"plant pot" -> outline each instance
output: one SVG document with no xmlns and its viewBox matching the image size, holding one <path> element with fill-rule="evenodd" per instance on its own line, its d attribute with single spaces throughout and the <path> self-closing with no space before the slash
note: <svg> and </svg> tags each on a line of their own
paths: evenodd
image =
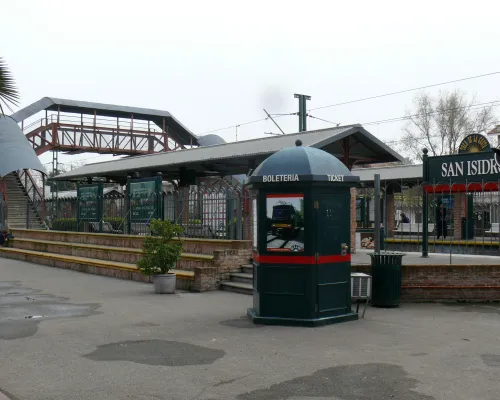
<svg viewBox="0 0 500 400">
<path fill-rule="evenodd" d="M 155 275 L 153 279 L 155 294 L 171 294 L 175 293 L 176 285 L 176 277 L 175 273 L 166 273 L 168 274 Z"/>
</svg>

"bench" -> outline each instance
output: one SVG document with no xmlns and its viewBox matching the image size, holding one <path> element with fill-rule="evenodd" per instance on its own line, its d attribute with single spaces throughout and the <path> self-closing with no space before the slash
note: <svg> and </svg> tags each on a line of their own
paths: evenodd
<svg viewBox="0 0 500 400">
<path fill-rule="evenodd" d="M 500 223 L 491 223 L 491 226 L 489 230 L 485 231 L 485 234 L 499 234 L 500 232 Z"/>
<path fill-rule="evenodd" d="M 422 233 L 423 231 L 423 225 L 422 223 L 418 224 L 414 223 L 400 223 L 393 232 L 400 234 Z M 434 230 L 435 226 L 436 225 L 432 223 L 428 223 L 428 233 L 432 233 Z"/>
<path fill-rule="evenodd" d="M 121 230 L 115 230 L 109 222 L 102 222 L 102 232 L 99 231 L 99 222 L 91 222 L 89 223 L 93 232 L 102 233 L 106 233 L 121 234 L 124 232 Z"/>
<path fill-rule="evenodd" d="M 213 233 L 212 228 L 208 225 L 187 225 L 185 226 L 184 227 L 184 236 L 189 237 L 197 237 L 210 238 L 215 239 L 217 236 Z"/>
</svg>

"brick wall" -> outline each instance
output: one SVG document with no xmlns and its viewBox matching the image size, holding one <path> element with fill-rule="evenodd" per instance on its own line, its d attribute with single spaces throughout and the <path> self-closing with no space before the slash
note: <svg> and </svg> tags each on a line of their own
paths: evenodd
<svg viewBox="0 0 500 400">
<path fill-rule="evenodd" d="M 219 288 L 220 280 L 219 280 L 217 268 L 213 267 L 196 267 L 194 271 L 194 281 L 191 290 L 201 292 L 207 291 L 214 290 Z"/>
<path fill-rule="evenodd" d="M 500 301 L 500 265 L 407 265 L 402 267 L 402 300 L 411 301 Z M 352 272 L 363 272 L 371 274 L 371 265 L 352 265 Z"/>
<path fill-rule="evenodd" d="M 227 250 L 219 251 L 214 251 L 214 258 L 213 262 L 218 272 L 220 280 L 230 280 L 230 273 L 238 270 L 241 265 L 246 265 L 250 263 L 251 255 L 251 249 L 246 249 Z"/>
<path fill-rule="evenodd" d="M 454 228 L 453 237 L 456 239 L 461 239 L 461 218 L 466 216 L 466 193 L 459 193 L 454 195 L 454 203 L 453 214 Z"/>
<path fill-rule="evenodd" d="M 386 237 L 394 237 L 395 220 L 394 195 L 389 193 L 386 197 L 386 210 L 387 220 L 386 233 Z"/>
</svg>

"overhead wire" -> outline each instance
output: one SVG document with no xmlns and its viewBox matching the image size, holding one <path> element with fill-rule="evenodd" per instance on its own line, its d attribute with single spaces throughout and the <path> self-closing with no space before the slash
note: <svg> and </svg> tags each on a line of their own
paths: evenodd
<svg viewBox="0 0 500 400">
<path fill-rule="evenodd" d="M 330 123 L 334 125 L 338 126 L 341 124 L 339 123 L 338 123 L 327 120 L 307 114 L 308 117 L 319 120 L 325 122 Z"/>
<path fill-rule="evenodd" d="M 334 107 L 353 103 L 376 99 L 409 92 L 414 91 L 421 90 L 444 85 L 480 78 L 493 75 L 500 74 L 500 71 L 480 75 L 453 80 L 434 84 L 432 84 L 414 88 L 377 95 L 364 98 L 327 105 L 309 109 L 306 111 L 311 111 Z"/>
<path fill-rule="evenodd" d="M 406 93 L 445 85 L 453 83 L 461 82 L 500 74 L 500 71 L 478 75 L 447 81 L 418 87 L 377 95 L 358 99 L 342 102 L 332 104 L 308 109 L 307 112 L 328 108 L 360 102 Z M 200 134 L 203 135 L 233 128 L 240 126 L 247 125 L 267 120 L 268 117 L 232 125 L 227 127 L 210 130 Z M 275 114 L 270 114 L 277 118 L 285 116 L 295 115 L 299 114 L 296 111 L 291 113 Z M 330 121 L 325 121 L 326 122 L 333 123 Z"/>
<path fill-rule="evenodd" d="M 411 119 L 412 118 L 422 116 L 428 116 L 436 114 L 444 114 L 442 113 L 468 108 L 472 110 L 481 109 L 485 109 L 489 106 L 496 107 L 500 105 L 500 100 L 496 100 L 490 102 L 480 103 L 447 109 L 439 111 L 435 111 L 427 113 L 420 113 L 414 114 L 382 120 L 361 123 L 362 126 L 370 125 L 387 123 L 398 122 Z"/>
</svg>

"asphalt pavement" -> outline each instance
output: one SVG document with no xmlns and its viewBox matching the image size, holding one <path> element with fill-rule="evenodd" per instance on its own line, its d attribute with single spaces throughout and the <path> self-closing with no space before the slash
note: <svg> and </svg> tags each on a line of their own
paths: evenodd
<svg viewBox="0 0 500 400">
<path fill-rule="evenodd" d="M 220 399 L 253 400 L 267 399 L 406 400 L 497 400 L 500 389 L 500 306 L 493 304 L 404 304 L 398 309 L 367 309 L 366 319 L 318 328 L 255 326 L 244 315 L 253 302 L 250 296 L 220 291 L 199 294 L 182 292 L 175 295 L 155 295 L 151 285 L 0 259 L 0 392 L 11 398 L 20 400 L 155 399 L 211 400 Z"/>
</svg>

